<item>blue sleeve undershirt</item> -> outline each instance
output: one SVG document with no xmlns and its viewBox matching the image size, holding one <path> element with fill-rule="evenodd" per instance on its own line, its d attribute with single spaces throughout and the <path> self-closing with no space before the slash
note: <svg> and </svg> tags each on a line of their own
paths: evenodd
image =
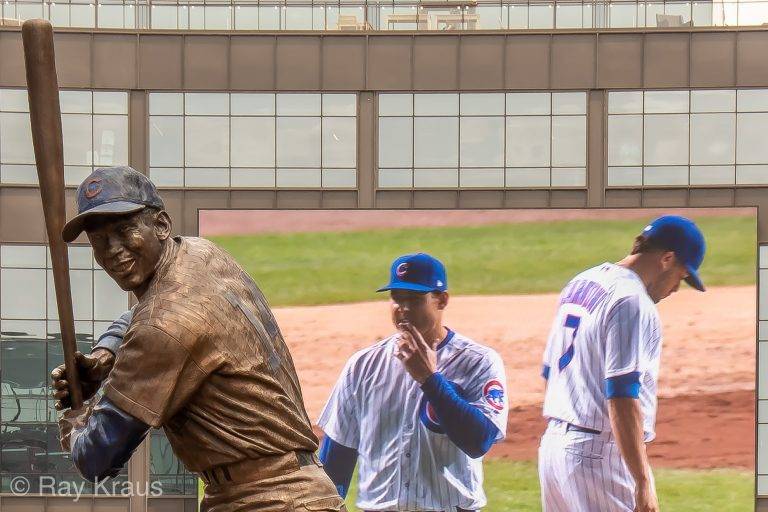
<svg viewBox="0 0 768 512">
<path fill-rule="evenodd" d="M 150 427 L 119 408 L 106 397 L 102 397 L 94 408 L 85 426 L 72 433 L 73 442 L 71 448 L 73 462 L 82 476 L 86 479 L 93 481 L 97 479 L 102 480 L 116 475 L 129 459 L 133 452 L 141 443 L 149 431 Z"/>
<path fill-rule="evenodd" d="M 481 410 L 461 397 L 442 374 L 436 372 L 423 383 L 421 388 L 432 406 L 449 439 L 468 455 L 473 458 L 479 458 L 487 452 L 495 441 L 499 431 L 495 424 L 483 414 Z"/>
<path fill-rule="evenodd" d="M 342 498 L 346 498 L 355 466 L 358 458 L 358 453 L 355 449 L 344 446 L 338 443 L 327 435 L 323 439 L 320 447 L 319 458 L 324 466 L 325 471 L 333 482 L 339 494 Z"/>
<path fill-rule="evenodd" d="M 113 322 L 110 326 L 100 337 L 98 341 L 91 351 L 101 348 L 109 350 L 116 356 L 123 342 L 125 334 L 132 320 L 133 309 L 129 309 Z"/>
<path fill-rule="evenodd" d="M 542 370 L 541 375 L 545 380 L 548 380 L 550 372 L 550 366 L 545 364 L 542 366 Z"/>
<path fill-rule="evenodd" d="M 605 379 L 605 396 L 609 399 L 614 398 L 627 397 L 636 399 L 639 398 L 640 384 L 640 372 L 632 372 L 630 373 Z"/>
</svg>

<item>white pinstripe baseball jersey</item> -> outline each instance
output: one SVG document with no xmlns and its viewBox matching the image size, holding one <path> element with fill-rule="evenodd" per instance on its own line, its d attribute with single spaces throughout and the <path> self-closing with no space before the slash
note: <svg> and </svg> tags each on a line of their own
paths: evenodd
<svg viewBox="0 0 768 512">
<path fill-rule="evenodd" d="M 661 327 L 657 309 L 639 276 L 630 269 L 610 263 L 604 263 L 575 276 L 563 290 L 544 354 L 544 365 L 550 367 L 544 406 L 544 416 L 603 432 L 611 429 L 604 389 L 605 379 L 637 372 L 640 374 L 640 400 L 646 442 L 655 438 L 656 398 L 662 340 Z"/>
<path fill-rule="evenodd" d="M 482 458 L 472 459 L 448 439 L 420 388 L 394 355 L 398 335 L 394 335 L 370 347 L 358 352 L 347 363 L 317 424 L 335 441 L 358 451 L 358 508 L 365 510 L 430 511 L 455 511 L 457 507 L 476 511 L 487 503 L 482 486 Z M 450 332 L 437 349 L 437 370 L 451 382 L 463 398 L 480 409 L 498 428 L 497 442 L 505 436 L 508 411 L 505 373 L 501 358 L 496 352 L 457 333 Z"/>
</svg>

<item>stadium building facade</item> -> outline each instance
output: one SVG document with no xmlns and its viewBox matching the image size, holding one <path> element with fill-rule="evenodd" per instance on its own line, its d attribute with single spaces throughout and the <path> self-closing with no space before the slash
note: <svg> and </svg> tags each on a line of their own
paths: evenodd
<svg viewBox="0 0 768 512">
<path fill-rule="evenodd" d="M 128 164 L 148 174 L 159 185 L 178 234 L 197 235 L 199 208 L 559 208 L 728 206 L 759 206 L 758 242 L 768 244 L 768 30 L 768 1 L 593 2 L 481 0 L 173 2 L 79 1 L 2 1 L 0 39 L 0 509 L 75 511 L 195 511 L 197 481 L 180 467 L 161 432 L 154 432 L 116 482 L 162 482 L 162 497 L 143 488 L 130 497 L 89 487 L 78 503 L 50 491 L 82 482 L 58 445 L 56 416 L 47 388 L 49 370 L 62 361 L 50 267 L 31 142 L 19 19 L 45 17 L 56 26 L 56 53 L 61 95 L 67 197 L 72 212 L 76 185 L 95 167 Z M 84 351 L 131 302 L 94 262 L 90 249 L 81 236 L 70 257 L 78 338 Z M 758 385 L 757 507 L 768 489 L 768 378 Z M 760 276 L 758 343 L 759 374 L 768 375 L 768 245 L 759 248 Z M 31 481 L 28 496 L 19 492 L 17 476 Z"/>
</svg>

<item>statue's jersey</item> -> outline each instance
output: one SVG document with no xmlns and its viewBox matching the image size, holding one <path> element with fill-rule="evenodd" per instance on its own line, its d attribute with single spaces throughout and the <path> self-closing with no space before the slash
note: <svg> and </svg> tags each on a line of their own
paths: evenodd
<svg viewBox="0 0 768 512">
<path fill-rule="evenodd" d="M 316 451 L 317 442 L 304 407 L 299 383 L 290 354 L 265 298 L 251 278 L 231 256 L 206 239 L 176 237 L 174 254 L 162 262 L 148 289 L 135 308 L 132 321 L 105 387 L 105 395 L 120 408 L 152 427 L 163 427 L 175 453 L 188 470 L 197 472 L 241 460 L 302 450 Z"/>
</svg>

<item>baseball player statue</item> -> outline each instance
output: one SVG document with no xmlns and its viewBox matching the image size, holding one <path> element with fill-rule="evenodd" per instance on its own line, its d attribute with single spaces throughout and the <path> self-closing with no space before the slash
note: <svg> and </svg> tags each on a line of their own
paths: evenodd
<svg viewBox="0 0 768 512">
<path fill-rule="evenodd" d="M 389 283 L 377 291 L 390 291 L 393 323 L 398 332 L 380 342 L 353 355 L 347 363 L 318 422 L 326 434 L 321 445 L 320 457 L 341 495 L 346 496 L 355 464 L 359 463 L 357 507 L 364 511 L 476 511 L 487 503 L 482 484 L 482 457 L 494 443 L 505 437 L 508 409 L 505 393 L 505 373 L 501 358 L 495 351 L 445 327 L 441 319 L 449 301 L 445 266 L 432 256 L 420 253 L 398 257 L 392 265 Z"/>
<path fill-rule="evenodd" d="M 543 375 L 547 382 L 543 414 L 549 420 L 539 448 L 539 471 L 544 512 L 654 512 L 660 510 L 645 445 L 654 439 L 657 402 L 657 389 L 662 341 L 661 323 L 655 304 L 677 291 L 683 279 L 696 290 L 705 291 L 698 273 L 705 251 L 704 236 L 692 221 L 680 216 L 663 216 L 653 221 L 636 237 L 630 254 L 617 263 L 603 263 L 574 277 L 563 290 L 544 354 Z"/>
<path fill-rule="evenodd" d="M 60 421 L 61 442 L 84 477 L 93 480 L 116 475 L 152 427 L 163 427 L 178 459 L 206 483 L 202 510 L 214 512 L 247 511 L 278 512 L 300 510 L 343 511 L 343 502 L 314 454 L 318 444 L 307 416 L 292 359 L 265 298 L 247 273 L 227 254 L 206 239 L 171 236 L 171 220 L 156 189 L 147 177 L 129 167 L 96 169 L 77 189 L 78 214 L 65 225 L 62 236 L 69 243 L 85 230 L 97 262 L 122 289 L 133 292 L 139 303 L 112 326 L 109 338 L 124 338 L 115 358 L 114 349 L 100 348 L 88 356 L 76 356 L 85 398 L 93 394 L 104 378 L 103 395 L 82 409 L 66 411 Z M 69 389 L 62 367 L 52 372 L 59 408 L 68 406 Z"/>
</svg>

